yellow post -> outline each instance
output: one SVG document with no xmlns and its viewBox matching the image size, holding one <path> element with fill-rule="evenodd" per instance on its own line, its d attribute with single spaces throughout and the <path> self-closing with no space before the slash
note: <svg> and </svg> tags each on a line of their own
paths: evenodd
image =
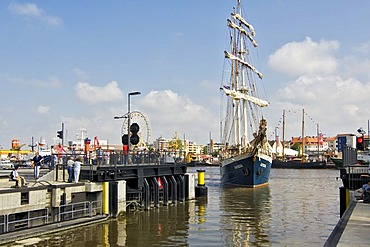
<svg viewBox="0 0 370 247">
<path fill-rule="evenodd" d="M 109 182 L 103 182 L 103 194 L 102 198 L 103 204 L 102 206 L 103 210 L 103 214 L 104 214 L 108 215 L 109 213 Z"/>
<path fill-rule="evenodd" d="M 205 175 L 205 170 L 197 170 L 198 174 L 198 186 L 204 186 L 205 184 L 204 173 Z"/>
<path fill-rule="evenodd" d="M 348 189 L 346 189 L 346 207 L 347 209 L 350 203 L 350 190 Z"/>
</svg>

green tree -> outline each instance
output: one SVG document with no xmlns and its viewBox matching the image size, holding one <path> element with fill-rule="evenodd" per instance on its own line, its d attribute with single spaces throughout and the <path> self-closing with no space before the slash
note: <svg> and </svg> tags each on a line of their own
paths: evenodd
<svg viewBox="0 0 370 247">
<path fill-rule="evenodd" d="M 291 149 L 298 151 L 300 150 L 300 148 L 301 144 L 297 142 L 295 143 L 291 146 Z"/>
</svg>

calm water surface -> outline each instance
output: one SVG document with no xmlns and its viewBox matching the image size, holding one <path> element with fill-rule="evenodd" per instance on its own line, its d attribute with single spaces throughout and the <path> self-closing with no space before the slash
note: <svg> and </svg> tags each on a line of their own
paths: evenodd
<svg viewBox="0 0 370 247">
<path fill-rule="evenodd" d="M 50 235 L 25 240 L 8 246 L 175 246 L 322 246 L 339 220 L 339 189 L 341 183 L 338 170 L 311 170 L 273 169 L 271 173 L 270 186 L 256 189 L 237 188 L 229 189 L 220 187 L 219 180 L 219 169 L 215 167 L 206 167 L 205 183 L 208 187 L 208 198 L 183 203 L 146 211 L 130 212 L 126 217 Z M 195 171 L 195 167 L 189 171 Z"/>
</svg>

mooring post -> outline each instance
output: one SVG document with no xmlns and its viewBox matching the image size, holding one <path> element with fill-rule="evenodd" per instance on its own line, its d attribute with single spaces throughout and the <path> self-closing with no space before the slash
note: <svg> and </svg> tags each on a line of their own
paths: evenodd
<svg viewBox="0 0 370 247">
<path fill-rule="evenodd" d="M 145 210 L 149 210 L 150 208 L 150 186 L 146 178 L 144 178 L 144 191 L 143 196 L 144 196 L 143 200 L 144 204 L 144 208 Z"/>
<path fill-rule="evenodd" d="M 165 176 L 162 177 L 163 189 L 163 205 L 167 206 L 168 205 L 169 195 L 169 184 Z"/>
<path fill-rule="evenodd" d="M 177 184 L 176 180 L 173 175 L 171 175 L 169 181 L 170 183 L 171 197 L 172 204 L 176 204 L 177 202 Z"/>
<path fill-rule="evenodd" d="M 341 218 L 349 205 L 349 190 L 343 186 L 342 186 L 340 187 L 339 187 L 340 207 L 340 216 Z"/>
<path fill-rule="evenodd" d="M 206 170 L 201 169 L 197 170 L 198 174 L 198 183 L 196 187 L 195 188 L 195 195 L 196 197 L 207 196 L 208 192 L 208 188 L 205 185 L 205 181 L 204 177 L 205 171 Z"/>
<path fill-rule="evenodd" d="M 159 185 L 158 181 L 156 177 L 153 177 L 152 180 L 154 187 L 153 194 L 154 206 L 157 207 L 159 206 Z"/>
<path fill-rule="evenodd" d="M 185 200 L 185 181 L 183 175 L 179 175 L 178 177 L 179 191 L 179 196 L 178 196 L 180 201 L 184 202 Z"/>
<path fill-rule="evenodd" d="M 103 191 L 102 198 L 103 204 L 102 202 L 103 206 L 102 204 L 103 210 L 103 214 L 108 215 L 109 213 L 109 182 L 103 182 Z"/>
</svg>

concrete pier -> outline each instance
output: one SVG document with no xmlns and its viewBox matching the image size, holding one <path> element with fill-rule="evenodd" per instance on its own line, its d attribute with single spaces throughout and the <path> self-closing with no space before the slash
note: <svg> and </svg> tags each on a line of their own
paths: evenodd
<svg viewBox="0 0 370 247">
<path fill-rule="evenodd" d="M 341 247 L 350 246 L 370 246 L 370 205 L 369 203 L 365 203 L 361 200 L 357 200 L 352 196 L 352 201 L 327 240 L 324 246 L 343 246 Z"/>
</svg>

